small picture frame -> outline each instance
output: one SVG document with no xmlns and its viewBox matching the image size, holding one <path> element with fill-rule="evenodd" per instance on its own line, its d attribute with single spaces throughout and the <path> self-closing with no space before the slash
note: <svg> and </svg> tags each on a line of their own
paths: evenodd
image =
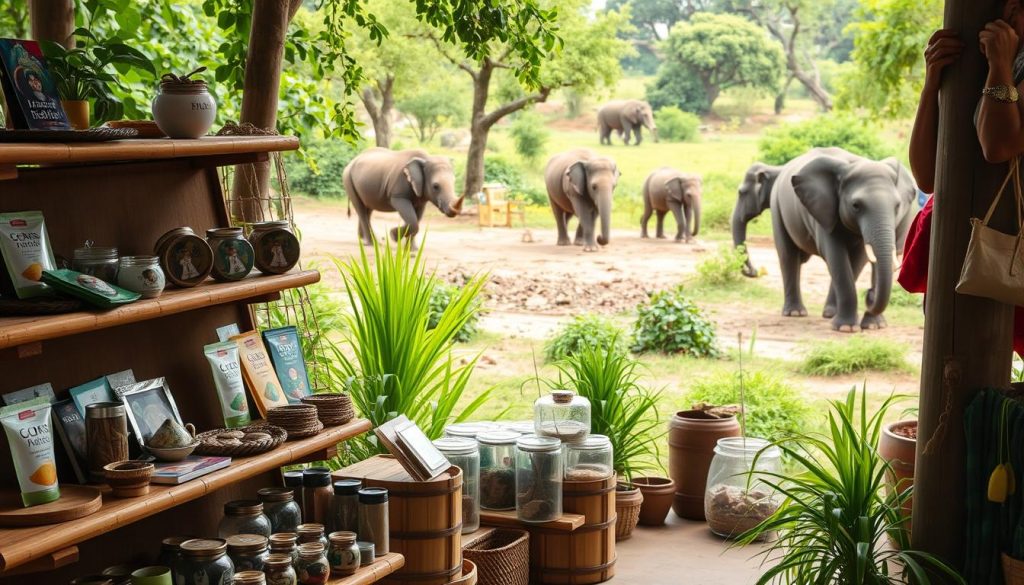
<svg viewBox="0 0 1024 585">
<path fill-rule="evenodd" d="M 174 420 L 179 424 L 183 424 L 175 402 L 165 378 L 163 377 L 133 384 L 125 388 L 121 396 L 121 400 L 125 405 L 129 422 L 140 447 L 145 447 L 145 443 L 163 424 L 168 419 Z"/>
</svg>

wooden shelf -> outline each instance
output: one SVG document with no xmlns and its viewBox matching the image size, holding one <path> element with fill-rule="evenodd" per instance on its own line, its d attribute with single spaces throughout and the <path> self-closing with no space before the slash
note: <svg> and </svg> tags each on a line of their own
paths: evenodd
<svg viewBox="0 0 1024 585">
<path fill-rule="evenodd" d="M 45 526 L 0 530 L 0 570 L 6 571 L 116 529 L 209 494 L 234 483 L 309 457 L 315 454 L 317 459 L 327 458 L 338 443 L 368 431 L 372 424 L 366 419 L 356 419 L 342 426 L 328 427 L 315 437 L 287 442 L 273 451 L 255 456 L 234 459 L 231 466 L 177 486 L 151 485 L 149 494 L 135 498 L 116 498 L 105 495 L 103 507 L 92 515 L 70 522 Z"/>
<path fill-rule="evenodd" d="M 132 161 L 247 154 L 295 150 L 299 147 L 299 138 L 288 136 L 258 136 L 218 137 L 211 136 L 193 140 L 171 139 L 130 139 L 93 143 L 0 143 L 0 165 L 72 163 L 91 163 L 107 161 Z"/>
<path fill-rule="evenodd" d="M 585 515 L 563 513 L 559 519 L 543 523 L 525 523 L 519 520 L 515 510 L 501 511 L 494 511 L 481 509 L 480 520 L 482 525 L 525 529 L 536 528 L 568 532 L 574 531 L 585 524 Z"/>
<path fill-rule="evenodd" d="M 395 572 L 402 568 L 405 564 L 405 560 L 403 555 L 396 553 L 390 553 L 376 558 L 372 564 L 360 568 L 354 575 L 329 579 L 328 585 L 368 585 L 374 583 Z"/>
<path fill-rule="evenodd" d="M 236 282 L 218 283 L 212 280 L 193 288 L 183 289 L 168 289 L 158 299 L 145 299 L 109 311 L 91 310 L 65 314 L 29 317 L 14 317 L 0 318 L 0 348 L 13 347 L 157 318 L 212 306 L 258 298 L 285 290 L 315 283 L 320 280 L 320 272 L 313 270 L 291 272 L 283 275 L 265 275 L 255 272 L 246 278 Z"/>
</svg>

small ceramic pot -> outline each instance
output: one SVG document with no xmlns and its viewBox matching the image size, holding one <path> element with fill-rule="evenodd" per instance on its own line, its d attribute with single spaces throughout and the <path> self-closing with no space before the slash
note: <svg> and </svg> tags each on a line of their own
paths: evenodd
<svg viewBox="0 0 1024 585">
<path fill-rule="evenodd" d="M 173 419 L 168 418 L 164 422 L 153 434 L 149 439 L 145 445 L 149 448 L 168 449 L 185 447 L 195 443 L 195 427 L 190 423 L 183 426 Z"/>
<path fill-rule="evenodd" d="M 90 126 L 90 105 L 88 100 L 61 100 L 61 104 L 67 117 L 69 123 L 74 130 L 87 130 Z"/>
<path fill-rule="evenodd" d="M 136 570 L 131 573 L 131 585 L 172 585 L 172 578 L 170 568 L 165 566 L 149 566 Z"/>
<path fill-rule="evenodd" d="M 119 287 L 141 294 L 143 298 L 156 298 L 160 296 L 166 284 L 164 273 L 159 264 L 159 259 L 155 256 L 121 256 L 117 278 L 117 283 Z"/>
<path fill-rule="evenodd" d="M 151 463 L 140 461 L 121 461 L 104 466 L 104 478 L 111 487 L 112 493 L 115 497 L 136 497 L 148 494 L 150 479 L 156 467 Z"/>
<path fill-rule="evenodd" d="M 665 524 L 665 520 L 672 506 L 675 495 L 676 486 L 672 479 L 659 477 L 633 477 L 633 483 L 643 495 L 643 501 L 641 505 L 639 516 L 639 524 L 645 526 L 660 526 Z"/>
<path fill-rule="evenodd" d="M 165 80 L 161 83 L 160 91 L 151 104 L 154 120 L 162 132 L 171 138 L 194 139 L 204 136 L 212 126 L 216 117 L 217 109 L 216 102 L 209 93 L 205 82 L 196 80 L 184 82 Z"/>
</svg>

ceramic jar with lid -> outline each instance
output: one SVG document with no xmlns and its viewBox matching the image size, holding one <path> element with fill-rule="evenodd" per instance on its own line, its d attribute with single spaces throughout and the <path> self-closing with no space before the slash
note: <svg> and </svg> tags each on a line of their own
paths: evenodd
<svg viewBox="0 0 1024 585">
<path fill-rule="evenodd" d="M 263 504 L 255 500 L 235 500 L 224 504 L 224 515 L 219 525 L 218 531 L 220 539 L 240 534 L 253 534 L 267 537 L 271 536 L 271 525 L 269 520 L 263 513 Z"/>
<path fill-rule="evenodd" d="M 234 564 L 236 571 L 256 570 L 261 571 L 266 559 L 269 555 L 268 546 L 268 537 L 252 534 L 238 534 L 227 538 L 228 554 Z"/>
<path fill-rule="evenodd" d="M 215 228 L 207 230 L 207 241 L 213 253 L 213 266 L 211 274 L 215 280 L 227 282 L 240 280 L 250 273 L 254 265 L 254 254 L 252 245 L 244 238 L 242 228 Z"/>
<path fill-rule="evenodd" d="M 213 267 L 213 252 L 206 240 L 199 236 L 189 227 L 180 227 L 171 230 L 162 235 L 157 241 L 154 247 L 154 253 L 158 258 L 167 280 L 178 287 L 186 288 L 195 286 L 206 280 Z"/>
<path fill-rule="evenodd" d="M 181 543 L 181 561 L 174 572 L 177 577 L 177 585 L 228 585 L 232 583 L 234 575 L 234 566 L 227 554 L 227 542 L 222 539 L 192 539 Z"/>
<path fill-rule="evenodd" d="M 516 508 L 518 520 L 529 523 L 541 523 L 555 520 L 562 515 L 562 480 L 563 474 L 561 442 L 557 439 L 538 436 L 526 436 L 518 438 L 516 446 Z"/>
<path fill-rule="evenodd" d="M 480 526 L 480 455 L 477 442 L 471 439 L 452 437 L 445 437 L 434 441 L 435 447 L 444 454 L 451 464 L 460 468 L 463 473 L 462 507 L 463 515 L 462 534 L 474 533 Z"/>
<path fill-rule="evenodd" d="M 482 508 L 490 510 L 510 510 L 515 508 L 515 446 L 520 434 L 512 431 L 499 430 L 481 433 L 477 437 L 480 454 L 479 501 Z"/>
<path fill-rule="evenodd" d="M 334 531 L 347 531 L 356 532 L 358 528 L 358 492 L 362 485 L 359 479 L 343 479 L 333 482 L 334 495 L 332 502 L 329 526 Z"/>
<path fill-rule="evenodd" d="M 315 542 L 323 544 L 325 551 L 329 545 L 329 541 L 325 535 L 325 525 L 317 523 L 306 523 L 298 526 L 297 531 L 298 536 L 297 545 Z"/>
<path fill-rule="evenodd" d="M 267 581 L 267 585 L 297 585 L 297 577 L 293 565 L 294 561 L 290 555 L 278 555 L 272 554 L 267 560 L 264 566 L 264 574 Z"/>
<path fill-rule="evenodd" d="M 161 549 L 156 564 L 160 566 L 165 566 L 172 569 L 172 579 L 177 580 L 174 576 L 174 571 L 181 559 L 181 544 L 186 541 L 194 537 L 166 537 L 161 542 Z"/>
<path fill-rule="evenodd" d="M 536 435 L 554 438 L 564 442 L 578 442 L 586 438 L 590 431 L 591 423 L 591 405 L 585 397 L 579 396 L 570 390 L 555 390 L 548 395 L 537 398 L 534 407 L 534 427 Z"/>
<path fill-rule="evenodd" d="M 208 90 L 207 84 L 201 80 L 182 79 L 170 74 L 165 74 L 161 79 L 159 91 L 152 103 L 153 118 L 160 130 L 170 138 L 195 139 L 204 136 L 209 130 L 215 121 L 217 110 L 216 102 Z"/>
<path fill-rule="evenodd" d="M 603 435 L 589 435 L 585 440 L 574 443 L 564 443 L 565 469 L 564 480 L 569 481 L 591 481 L 603 479 L 613 475 L 613 456 L 612 445 L 608 437 Z"/>
<path fill-rule="evenodd" d="M 249 570 L 237 572 L 236 571 L 232 585 L 267 585 L 265 575 L 263 571 Z"/>
<path fill-rule="evenodd" d="M 290 488 L 269 487 L 258 490 L 257 496 L 264 507 L 264 513 L 270 521 L 272 533 L 293 533 L 302 521 L 302 514 L 299 505 L 294 499 L 294 490 Z"/>
<path fill-rule="evenodd" d="M 285 555 L 292 559 L 292 561 L 297 560 L 298 556 L 297 542 L 298 536 L 296 533 L 276 533 L 271 535 L 269 539 L 270 555 Z"/>
<path fill-rule="evenodd" d="M 329 534 L 330 547 L 328 554 L 328 560 L 330 564 L 332 575 L 339 576 L 348 576 L 354 574 L 360 566 L 360 551 L 357 543 L 357 536 L 355 532 L 347 531 L 336 531 Z"/>
<path fill-rule="evenodd" d="M 327 559 L 325 547 L 319 542 L 312 542 L 299 545 L 299 558 L 295 565 L 295 569 L 299 585 L 323 585 L 327 583 L 331 572 L 330 564 Z"/>
<path fill-rule="evenodd" d="M 120 258 L 117 280 L 117 286 L 141 294 L 143 298 L 158 298 L 165 287 L 165 275 L 159 264 L 157 256 L 126 256 Z"/>
<path fill-rule="evenodd" d="M 287 220 L 254 223 L 248 239 L 254 250 L 255 257 L 254 261 L 255 267 L 264 273 L 275 274 L 282 274 L 292 269 L 298 262 L 300 255 L 300 245 Z"/>
<path fill-rule="evenodd" d="M 86 241 L 84 246 L 74 250 L 72 265 L 72 269 L 78 272 L 96 277 L 110 284 L 117 284 L 117 276 L 119 265 L 118 249 L 114 247 L 105 247 L 93 246 L 91 241 Z"/>
</svg>

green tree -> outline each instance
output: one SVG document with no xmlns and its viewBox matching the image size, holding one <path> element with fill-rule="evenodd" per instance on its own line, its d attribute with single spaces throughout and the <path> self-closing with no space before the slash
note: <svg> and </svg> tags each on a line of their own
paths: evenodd
<svg viewBox="0 0 1024 585">
<path fill-rule="evenodd" d="M 397 106 L 409 121 L 421 144 L 431 143 L 439 130 L 445 127 L 460 123 L 464 120 L 467 105 L 458 92 L 452 91 L 451 87 L 443 83 L 435 83 L 423 87 L 416 93 L 398 101 Z"/>
<path fill-rule="evenodd" d="M 535 164 L 543 153 L 550 134 L 541 117 L 533 111 L 526 111 L 517 116 L 510 129 L 516 151 L 527 163 Z"/>
</svg>

